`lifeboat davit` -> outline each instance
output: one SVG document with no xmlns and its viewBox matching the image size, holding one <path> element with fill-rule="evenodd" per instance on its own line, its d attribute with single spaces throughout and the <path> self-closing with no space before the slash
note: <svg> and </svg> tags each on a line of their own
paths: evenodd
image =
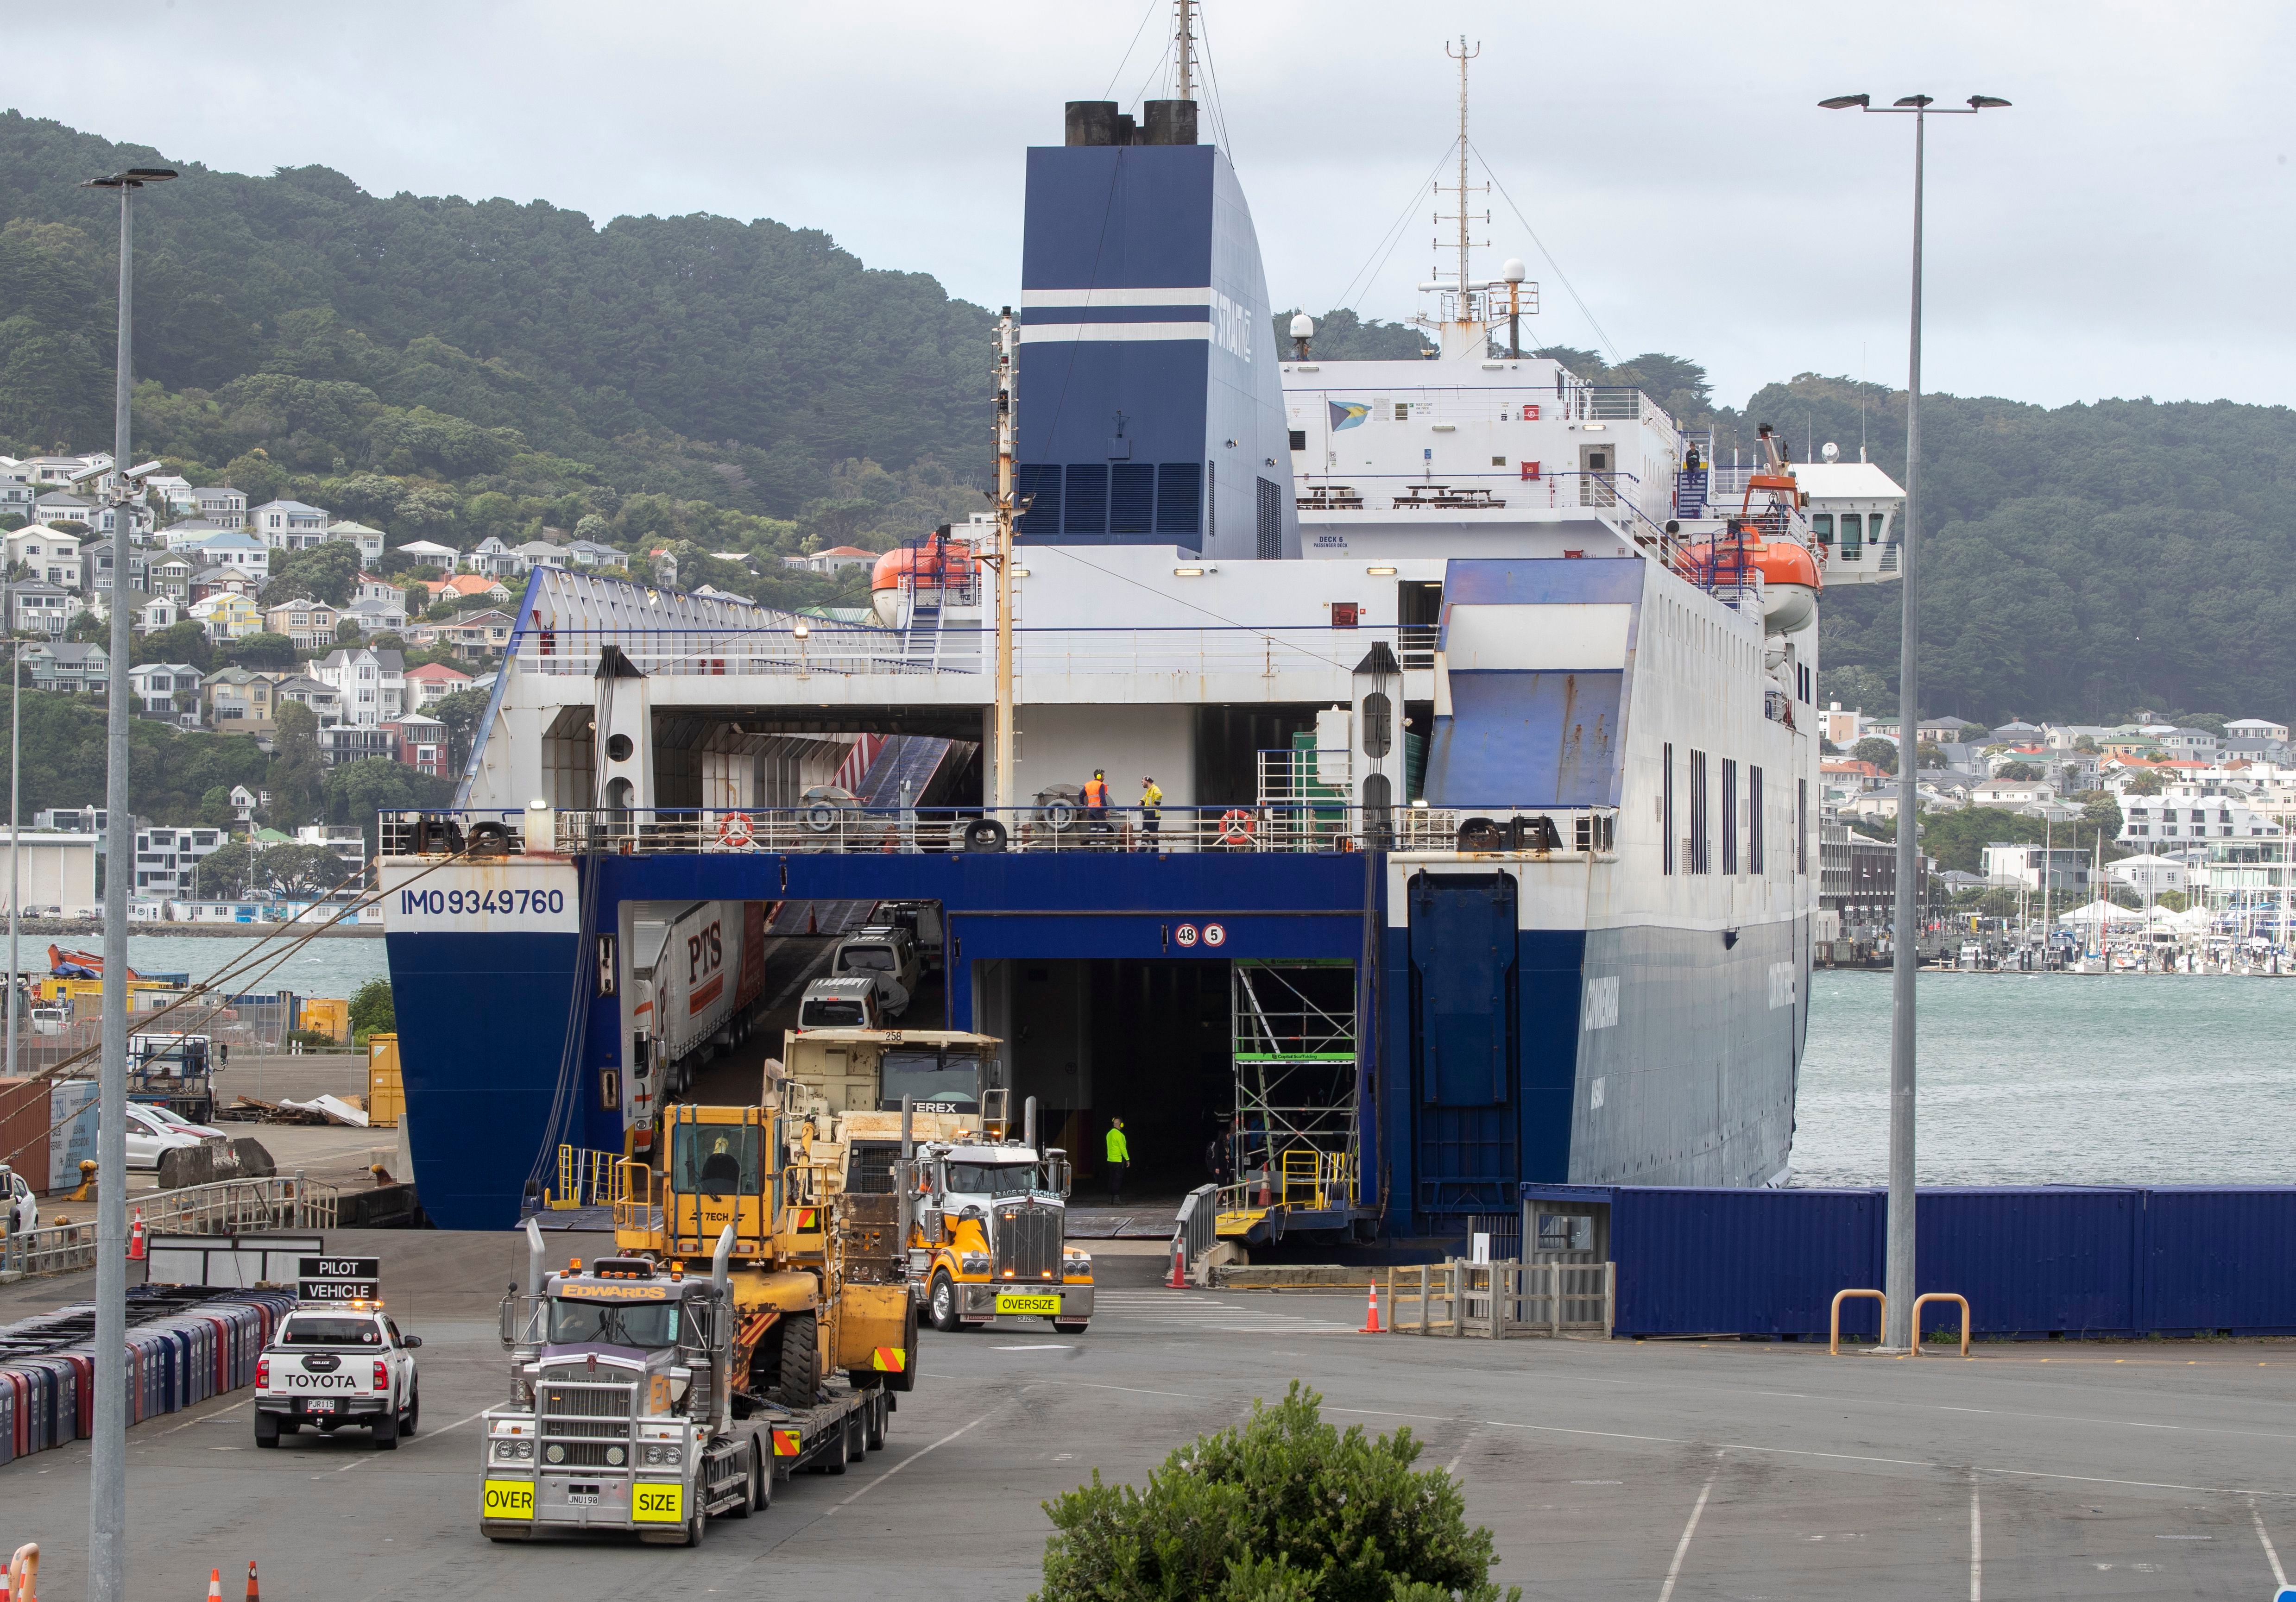
<svg viewBox="0 0 2296 1602">
<path fill-rule="evenodd" d="M 937 599 L 940 592 L 971 588 L 981 565 L 967 544 L 938 536 L 922 544 L 900 546 L 880 556 L 873 569 L 871 583 L 873 606 L 881 622 L 889 628 L 901 625 L 901 593 L 904 587 Z"/>
</svg>

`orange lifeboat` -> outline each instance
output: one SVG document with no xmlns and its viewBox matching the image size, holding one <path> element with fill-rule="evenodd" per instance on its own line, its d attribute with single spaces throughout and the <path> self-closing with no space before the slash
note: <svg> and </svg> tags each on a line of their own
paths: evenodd
<svg viewBox="0 0 2296 1602">
<path fill-rule="evenodd" d="M 1808 548 L 1792 540 L 1751 541 L 1747 554 L 1751 565 L 1762 575 L 1765 629 L 1768 633 L 1793 633 L 1808 625 L 1816 616 L 1817 601 L 1823 586 L 1816 559 Z"/>
<path fill-rule="evenodd" d="M 898 626 L 900 619 L 900 593 L 905 584 L 921 593 L 970 588 L 982 565 L 968 544 L 938 535 L 921 544 L 898 547 L 882 555 L 873 566 L 871 581 L 873 605 L 881 621 L 888 626 Z"/>
</svg>

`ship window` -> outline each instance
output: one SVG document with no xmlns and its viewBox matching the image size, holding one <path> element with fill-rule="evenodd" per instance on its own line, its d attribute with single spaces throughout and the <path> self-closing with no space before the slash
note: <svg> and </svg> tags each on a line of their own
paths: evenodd
<svg viewBox="0 0 2296 1602">
<path fill-rule="evenodd" d="M 1833 539 L 1834 519 L 1833 514 L 1817 513 L 1812 515 L 1811 521 L 1816 536 L 1820 544 L 1830 544 Z"/>
<path fill-rule="evenodd" d="M 1688 846 L 1688 870 L 1695 875 L 1710 872 L 1708 831 L 1709 799 L 1707 778 L 1708 758 L 1706 753 L 1693 749 L 1688 755 L 1690 832 Z"/>
<path fill-rule="evenodd" d="M 1662 874 L 1672 875 L 1675 870 L 1673 849 L 1675 819 L 1673 746 L 1668 742 L 1662 746 L 1662 762 L 1660 806 L 1662 830 L 1660 845 L 1661 869 Z"/>
<path fill-rule="evenodd" d="M 1765 873 L 1765 848 L 1763 769 L 1759 766 L 1750 766 L 1748 772 L 1748 863 L 1750 873 L 1759 877 Z"/>
<path fill-rule="evenodd" d="M 1507 459 L 1502 455 L 1494 455 L 1491 459 L 1491 465 L 1496 468 L 1504 468 L 1507 463 Z"/>
<path fill-rule="evenodd" d="M 1294 452 L 1304 452 L 1307 447 L 1306 431 L 1302 429 L 1290 429 L 1288 433 L 1289 449 Z"/>
<path fill-rule="evenodd" d="M 1857 546 L 1861 542 L 1861 519 L 1859 514 L 1847 513 L 1841 515 L 1840 521 L 1841 543 L 1846 550 Z"/>
</svg>

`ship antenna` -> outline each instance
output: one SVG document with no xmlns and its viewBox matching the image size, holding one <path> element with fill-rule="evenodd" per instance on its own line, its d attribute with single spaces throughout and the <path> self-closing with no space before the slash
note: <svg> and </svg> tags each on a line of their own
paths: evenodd
<svg viewBox="0 0 2296 1602">
<path fill-rule="evenodd" d="M 1175 50 L 1177 70 L 1175 99 L 1187 101 L 1193 100 L 1193 73 L 1194 44 L 1193 24 L 1193 0 L 1175 0 Z"/>
<path fill-rule="evenodd" d="M 1456 283 L 1461 298 L 1459 315 L 1464 322 L 1469 315 L 1466 303 L 1470 255 L 1469 218 L 1465 198 L 1468 192 L 1468 62 L 1480 54 L 1480 43 L 1470 50 L 1464 34 L 1461 35 L 1458 52 L 1454 58 L 1459 61 L 1458 192 L 1460 209 L 1457 218 L 1457 256 Z M 1454 54 L 1447 42 L 1446 56 Z"/>
</svg>

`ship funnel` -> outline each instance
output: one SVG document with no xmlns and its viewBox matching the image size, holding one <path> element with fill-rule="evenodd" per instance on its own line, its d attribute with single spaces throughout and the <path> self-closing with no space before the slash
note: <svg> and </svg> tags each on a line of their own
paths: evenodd
<svg viewBox="0 0 2296 1602">
<path fill-rule="evenodd" d="M 1149 145 L 1195 145 L 1198 142 L 1198 107 L 1193 100 L 1163 100 L 1144 102 L 1141 143 Z"/>
<path fill-rule="evenodd" d="M 1070 146 L 1102 146 L 1117 144 L 1119 105 L 1111 102 L 1070 102 L 1066 104 L 1065 143 Z"/>
</svg>

